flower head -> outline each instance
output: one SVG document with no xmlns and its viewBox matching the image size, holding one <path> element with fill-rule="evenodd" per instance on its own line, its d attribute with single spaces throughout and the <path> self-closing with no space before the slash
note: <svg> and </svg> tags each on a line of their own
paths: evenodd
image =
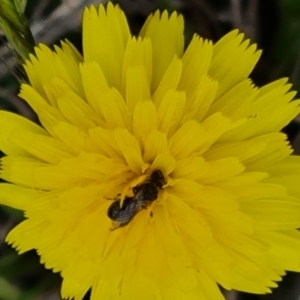
<svg viewBox="0 0 300 300">
<path fill-rule="evenodd" d="M 102 5 L 85 9 L 83 21 L 83 57 L 66 41 L 53 51 L 44 45 L 39 45 L 25 66 L 30 82 L 22 85 L 20 95 L 37 113 L 41 126 L 9 112 L 0 111 L 0 148 L 6 155 L 1 161 L 1 178 L 8 182 L 0 185 L 0 203 L 24 210 L 26 219 L 9 233 L 7 240 L 21 253 L 35 248 L 46 266 L 63 276 L 62 297 L 80 300 L 91 287 L 91 299 L 149 299 L 224 300 L 218 286 L 253 293 L 268 293 L 288 270 L 300 271 L 300 233 L 296 230 L 300 225 L 300 189 L 297 183 L 300 173 L 300 159 L 294 156 L 284 134 L 278 132 L 299 113 L 299 101 L 292 101 L 295 94 L 285 78 L 258 89 L 248 78 L 261 53 L 237 31 L 232 31 L 214 45 L 195 35 L 184 52 L 183 19 L 181 15 L 156 12 L 148 18 L 138 37 L 131 36 L 124 13 L 119 8 L 109 3 L 106 8 Z"/>
</svg>

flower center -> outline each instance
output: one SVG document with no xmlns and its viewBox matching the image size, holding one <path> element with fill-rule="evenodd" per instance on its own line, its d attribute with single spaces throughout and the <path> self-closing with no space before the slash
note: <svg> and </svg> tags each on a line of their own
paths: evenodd
<svg viewBox="0 0 300 300">
<path fill-rule="evenodd" d="M 166 183 L 164 176 L 160 170 L 154 170 L 148 178 L 132 188 L 133 196 L 131 197 L 126 196 L 123 201 L 118 197 L 109 207 L 107 213 L 108 217 L 112 220 L 113 226 L 112 230 L 126 225 L 127 225 L 140 210 L 145 209 L 155 201 L 158 197 L 159 192 L 163 187 Z"/>
</svg>

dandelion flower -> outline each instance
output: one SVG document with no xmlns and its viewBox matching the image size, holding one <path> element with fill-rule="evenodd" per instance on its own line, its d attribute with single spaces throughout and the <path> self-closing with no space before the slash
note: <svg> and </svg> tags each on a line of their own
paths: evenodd
<svg viewBox="0 0 300 300">
<path fill-rule="evenodd" d="M 90 288 L 92 299 L 124 299 L 223 300 L 219 287 L 260 294 L 268 293 L 275 287 L 287 270 L 300 272 L 300 234 L 297 230 L 300 226 L 300 158 L 291 155 L 292 150 L 284 134 L 279 131 L 299 113 L 299 102 L 292 99 L 295 95 L 285 78 L 259 88 L 248 78 L 260 55 L 260 51 L 237 31 L 232 31 L 215 44 L 195 35 L 184 52 L 183 18 L 176 13 L 158 12 L 150 16 L 137 37 L 131 35 L 124 14 L 119 7 L 110 3 L 106 6 L 85 8 L 83 20 L 83 57 L 67 40 L 53 50 L 40 44 L 25 65 L 30 83 L 22 85 L 20 95 L 37 113 L 41 126 L 10 112 L 0 111 L 0 148 L 6 155 L 1 161 L 1 178 L 7 182 L 0 185 L 0 203 L 25 211 L 25 219 L 8 234 L 7 241 L 21 253 L 35 248 L 46 267 L 63 276 L 62 298 L 81 300 Z M 112 228 L 113 222 L 107 212 L 113 203 L 123 208 L 127 201 L 136 201 L 136 194 L 143 184 L 151 182 L 154 172 L 162 176 L 161 184 L 156 185 L 154 199 L 142 208 L 123 226 Z"/>
</svg>

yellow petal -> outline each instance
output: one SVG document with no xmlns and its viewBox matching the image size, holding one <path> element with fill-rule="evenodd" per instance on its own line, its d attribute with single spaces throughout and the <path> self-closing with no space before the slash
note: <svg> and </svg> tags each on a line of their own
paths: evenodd
<svg viewBox="0 0 300 300">
<path fill-rule="evenodd" d="M 128 107 L 129 112 L 132 114 L 135 107 L 138 102 L 143 101 L 151 100 L 151 99 L 149 87 L 149 83 L 147 81 L 146 69 L 141 65 L 137 65 L 139 66 L 129 67 L 126 71 L 125 77 L 126 85 L 126 103 Z"/>
<path fill-rule="evenodd" d="M 291 196 L 300 197 L 300 186 L 297 184 L 299 176 L 300 159 L 299 156 L 289 156 L 275 164 L 269 164 L 266 171 L 270 173 L 270 177 L 265 181 L 272 183 L 282 185 L 287 188 L 287 189 Z"/>
<path fill-rule="evenodd" d="M 108 157 L 115 158 L 120 158 L 122 157 L 122 153 L 119 149 L 117 143 L 113 137 L 113 131 L 111 130 L 107 130 L 100 127 L 96 127 L 89 130 L 89 134 L 90 136 L 98 146 L 98 152 Z"/>
<path fill-rule="evenodd" d="M 66 122 L 57 122 L 55 126 L 53 127 L 52 132 L 53 130 L 53 135 L 60 140 L 67 146 L 71 149 L 73 153 L 78 153 L 82 151 L 92 152 L 97 151 L 98 147 L 96 143 L 83 131 L 72 125 Z"/>
<path fill-rule="evenodd" d="M 206 166 L 207 172 L 201 176 L 201 174 L 198 178 L 202 184 L 211 184 L 220 181 L 224 180 L 228 180 L 230 178 L 242 173 L 245 169 L 245 168 L 237 158 L 233 157 L 228 157 L 223 159 L 217 160 L 208 161 L 206 162 Z"/>
<path fill-rule="evenodd" d="M 128 40 L 126 47 L 124 56 L 122 76 L 123 80 L 123 91 L 125 90 L 125 86 L 126 74 L 128 68 L 136 66 L 141 66 L 144 68 L 148 85 L 150 88 L 152 79 L 152 45 L 150 39 L 147 38 L 143 39 L 141 37 L 135 38 L 137 37 L 133 37 Z M 139 88 L 139 86 L 137 83 L 136 87 Z M 130 79 L 129 75 L 127 79 Z M 148 90 L 149 92 L 149 87 Z"/>
<path fill-rule="evenodd" d="M 88 103 L 98 114 L 100 118 L 104 119 L 100 103 L 101 99 L 99 99 L 99 95 L 105 95 L 109 90 L 109 88 L 103 71 L 100 67 L 96 62 L 91 62 L 87 63 L 83 63 L 80 68 L 86 99 Z"/>
<path fill-rule="evenodd" d="M 21 90 L 19 96 L 25 100 L 31 107 L 35 112 L 37 112 L 41 106 L 48 104 L 46 93 L 44 98 L 34 89 L 30 86 L 26 84 L 22 84 L 21 86 Z"/>
<path fill-rule="evenodd" d="M 160 11 L 156 11 L 154 15 L 150 15 L 143 27 L 139 35 L 144 38 L 148 38 L 151 40 L 153 52 L 153 77 L 151 89 L 153 92 L 157 87 L 167 69 L 174 57 L 174 56 L 181 57 L 183 52 L 184 43 L 183 28 L 183 19 L 181 15 L 177 15 L 174 11 L 169 18 L 168 11 L 164 11 L 160 16 Z M 166 43 L 165 41 L 169 41 Z"/>
<path fill-rule="evenodd" d="M 256 238 L 262 241 L 268 245 L 268 253 L 270 256 L 270 262 L 274 268 L 287 270 L 299 272 L 300 267 L 299 246 L 300 248 L 299 239 L 299 234 L 298 230 L 272 231 L 261 231 L 261 230 L 257 232 Z"/>
<path fill-rule="evenodd" d="M 38 198 L 43 192 L 35 190 L 31 188 L 26 188 L 6 183 L 1 183 L 0 188 L 0 200 L 2 205 L 7 205 L 16 209 L 19 209 L 24 211 L 29 206 L 33 204 L 34 200 Z"/>
<path fill-rule="evenodd" d="M 273 135 L 277 135 L 271 133 L 263 136 L 255 137 L 246 141 L 221 143 L 213 145 L 208 152 L 205 153 L 204 156 L 207 160 L 211 160 L 223 158 L 228 157 L 236 157 L 242 162 L 247 161 L 245 162 L 250 162 L 252 157 L 260 154 L 266 147 L 266 145 Z"/>
<path fill-rule="evenodd" d="M 21 147 L 9 140 L 14 132 L 18 131 L 19 128 L 26 131 L 45 136 L 49 136 L 49 134 L 41 127 L 32 122 L 25 118 L 10 112 L 0 111 L 0 147 L 3 152 L 8 155 L 15 155 L 32 156 Z"/>
<path fill-rule="evenodd" d="M 212 79 L 205 75 L 196 80 L 198 84 L 195 88 L 195 92 L 188 98 L 187 96 L 187 100 L 186 110 L 184 114 L 185 116 L 182 121 L 185 121 L 189 119 L 195 119 L 201 121 L 206 116 L 210 106 L 215 99 L 216 94 L 218 87 L 218 82 Z"/>
<path fill-rule="evenodd" d="M 260 57 L 261 51 L 256 51 L 256 45 L 254 44 L 249 47 L 249 40 L 243 41 L 244 34 L 238 34 L 238 30 L 233 30 L 214 45 L 212 61 L 208 73 L 213 78 L 219 80 L 219 87 L 217 97 L 222 96 L 227 91 L 235 85 L 247 78 L 251 72 Z"/>
<path fill-rule="evenodd" d="M 147 166 L 143 161 L 142 158 L 140 148 L 138 144 L 136 139 L 126 130 L 122 129 L 116 129 L 114 132 L 114 138 L 121 152 L 132 171 L 136 173 L 137 174 L 143 173 L 145 170 Z"/>
<path fill-rule="evenodd" d="M 59 109 L 67 120 L 73 125 L 81 129 L 82 130 L 87 131 L 91 128 L 96 127 L 96 125 L 99 121 L 97 115 L 85 101 L 75 93 L 69 90 L 65 95 L 57 99 Z"/>
<path fill-rule="evenodd" d="M 226 140 L 238 140 L 247 139 L 255 136 L 278 131 L 288 124 L 288 122 L 297 116 L 300 113 L 299 100 L 292 101 L 296 93 L 294 92 L 288 92 L 291 86 L 284 84 L 284 81 L 280 81 L 281 84 L 272 89 L 266 88 L 264 92 L 259 93 L 255 100 L 251 104 L 248 110 L 249 116 L 244 124 L 236 128 L 226 135 Z"/>
<path fill-rule="evenodd" d="M 28 131 L 19 130 L 13 132 L 10 140 L 30 154 L 34 157 L 38 159 L 48 163 L 55 164 L 59 162 L 59 161 L 63 159 L 71 156 L 71 150 L 67 147 L 61 142 L 53 138 L 44 135 L 27 132 Z"/>
<path fill-rule="evenodd" d="M 253 219 L 256 229 L 265 230 L 280 230 L 296 228 L 300 227 L 300 202 L 298 199 L 290 197 L 282 198 L 278 197 L 274 197 L 274 199 L 259 199 L 251 201 L 244 202 L 241 207 L 242 211 L 249 215 Z"/>
<path fill-rule="evenodd" d="M 190 43 L 184 53 L 182 59 L 183 67 L 181 80 L 179 86 L 179 88 L 185 91 L 188 97 L 192 95 L 199 84 L 199 80 L 202 76 L 206 75 L 210 65 L 213 52 L 213 44 L 209 41 L 205 41 L 196 34 L 195 34 L 192 39 Z"/>
<path fill-rule="evenodd" d="M 169 145 L 170 153 L 177 159 L 183 158 L 187 157 L 192 154 L 200 148 L 203 144 L 203 140 L 205 136 L 205 132 L 202 125 L 195 121 L 188 121 L 170 138 Z"/>
<path fill-rule="evenodd" d="M 174 169 L 175 165 L 175 159 L 170 153 L 166 152 L 162 153 L 161 153 L 156 156 L 152 164 L 152 170 L 161 170 L 165 175 L 169 175 Z"/>
<path fill-rule="evenodd" d="M 265 141 L 265 146 L 261 151 L 257 153 L 253 156 L 248 158 L 245 162 L 247 166 L 247 170 L 252 171 L 265 171 L 269 169 L 273 164 L 278 163 L 292 153 L 291 145 L 285 140 L 287 139 L 286 135 L 282 133 L 277 132 L 275 133 L 271 133 L 268 135 L 263 135 L 257 138 L 258 141 Z"/>
<path fill-rule="evenodd" d="M 234 120 L 238 120 L 246 117 L 251 118 L 255 118 L 256 116 L 255 114 L 251 115 L 250 109 L 253 101 L 257 96 L 260 91 L 256 88 L 255 88 L 251 81 L 247 79 L 235 85 L 218 99 L 218 100 L 213 103 L 213 105 L 209 108 L 208 115 L 221 111 L 225 115 L 229 117 Z M 243 99 L 243 101 L 240 100 Z"/>
<path fill-rule="evenodd" d="M 83 91 L 81 81 L 80 79 L 79 66 L 80 59 L 78 55 L 74 54 L 74 50 L 68 45 L 70 44 L 65 43 L 62 49 L 58 47 L 55 47 L 56 52 L 54 52 L 49 48 L 45 45 L 41 44 L 36 47 L 35 50 L 36 57 L 30 54 L 29 60 L 26 64 L 25 68 L 28 73 L 30 81 L 33 87 L 44 97 L 46 96 L 43 85 L 51 81 L 54 77 L 58 77 L 64 81 L 73 88 L 75 92 L 82 95 Z M 74 55 L 70 55 L 71 52 Z"/>
<path fill-rule="evenodd" d="M 231 120 L 220 113 L 215 113 L 207 118 L 202 123 L 205 133 L 205 138 L 203 142 L 202 143 L 201 149 L 199 149 L 199 154 L 203 153 L 209 149 L 213 144 L 219 140 L 221 140 L 222 135 L 231 130 L 235 125 L 231 121 Z"/>
<path fill-rule="evenodd" d="M 29 55 L 29 59 L 26 63 L 25 69 L 29 77 L 30 82 L 34 89 L 44 97 L 46 96 L 43 89 L 42 85 L 50 80 L 57 73 L 55 67 L 56 66 L 55 61 L 55 54 L 46 45 L 40 44 L 35 48 L 35 57 L 33 54 Z M 44 71 L 47 70 L 47 72 Z"/>
<path fill-rule="evenodd" d="M 114 6 L 109 2 L 106 9 L 100 4 L 98 12 L 94 6 L 85 9 L 83 17 L 83 42 L 84 62 L 90 62 L 94 61 L 98 63 L 104 73 L 109 85 L 120 89 L 121 85 L 122 64 L 126 45 L 129 38 L 130 34 L 126 18 L 124 14 L 118 6 Z"/>
<path fill-rule="evenodd" d="M 172 90 L 176 90 L 179 82 L 180 80 L 182 69 L 182 63 L 180 59 L 179 59 L 175 56 L 168 67 L 163 75 L 161 80 L 158 85 L 153 95 L 153 100 L 155 104 L 159 104 L 165 96 L 168 91 Z"/>
<path fill-rule="evenodd" d="M 144 102 L 139 102 L 135 107 L 133 115 L 133 132 L 135 136 L 138 140 L 145 140 L 145 139 L 151 131 L 156 130 L 157 126 L 157 121 L 156 110 L 154 105 L 152 101 L 142 101 Z"/>
<path fill-rule="evenodd" d="M 176 165 L 174 170 L 172 173 L 172 178 L 197 180 L 200 178 L 205 176 L 205 175 L 208 171 L 208 166 L 207 164 L 202 157 L 186 157 L 188 158 L 181 159 L 176 161 Z"/>
<path fill-rule="evenodd" d="M 168 142 L 167 138 L 165 134 L 157 130 L 152 130 L 154 131 L 150 132 L 146 139 L 144 143 L 144 154 L 143 158 L 145 162 L 149 162 L 152 161 L 161 153 L 167 152 L 168 148 Z"/>
<path fill-rule="evenodd" d="M 164 97 L 158 106 L 157 111 L 157 117 L 158 129 L 170 136 L 177 129 L 183 113 L 183 109 L 185 105 L 186 100 L 184 92 L 178 92 L 174 90 L 169 90 Z"/>
</svg>

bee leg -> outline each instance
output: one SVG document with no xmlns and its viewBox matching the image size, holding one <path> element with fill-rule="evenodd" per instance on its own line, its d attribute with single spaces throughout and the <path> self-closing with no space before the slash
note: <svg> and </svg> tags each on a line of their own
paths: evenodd
<svg viewBox="0 0 300 300">
<path fill-rule="evenodd" d="M 120 222 L 116 221 L 112 221 L 112 228 L 111 226 L 110 230 L 113 231 L 118 228 L 122 227 L 124 225 Z"/>
<path fill-rule="evenodd" d="M 114 200 L 115 201 L 120 199 L 121 194 L 119 193 L 115 196 L 117 197 L 111 198 L 105 198 L 108 200 Z"/>
<path fill-rule="evenodd" d="M 149 204 L 148 201 L 143 201 L 139 202 L 140 211 L 142 209 L 147 209 Z"/>
</svg>

